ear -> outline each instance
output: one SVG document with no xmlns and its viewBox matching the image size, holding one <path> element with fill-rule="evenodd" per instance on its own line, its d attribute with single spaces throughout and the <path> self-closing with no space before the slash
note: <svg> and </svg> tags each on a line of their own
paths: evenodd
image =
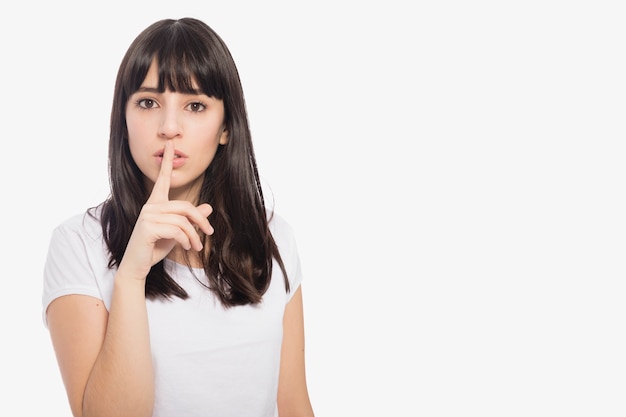
<svg viewBox="0 0 626 417">
<path fill-rule="evenodd" d="M 226 145 L 228 142 L 229 141 L 228 132 L 225 128 L 220 135 L 219 142 L 220 145 Z"/>
</svg>

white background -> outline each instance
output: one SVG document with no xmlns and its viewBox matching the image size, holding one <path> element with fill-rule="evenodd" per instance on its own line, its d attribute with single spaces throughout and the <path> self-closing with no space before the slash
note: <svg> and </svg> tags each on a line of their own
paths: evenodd
<svg viewBox="0 0 626 417">
<path fill-rule="evenodd" d="M 624 416 L 626 383 L 625 292 L 626 207 L 625 180 L 626 16 L 615 1 L 335 1 L 311 2 L 170 1 L 154 2 L 5 2 L 1 12 L 1 154 L 3 296 L 0 305 L 2 399 L 0 416 L 70 416 L 51 344 L 41 320 L 42 270 L 51 229 L 67 217 L 99 202 L 107 195 L 106 158 L 109 114 L 116 71 L 125 50 L 140 30 L 159 18 L 194 16 L 206 21 L 226 40 L 238 65 L 244 86 L 261 175 L 273 192 L 276 209 L 295 227 L 303 265 L 308 375 L 311 398 L 318 416 Z"/>
</svg>

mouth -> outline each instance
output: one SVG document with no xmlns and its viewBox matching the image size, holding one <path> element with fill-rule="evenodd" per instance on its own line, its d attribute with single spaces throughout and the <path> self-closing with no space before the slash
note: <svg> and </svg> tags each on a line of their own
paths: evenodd
<svg viewBox="0 0 626 417">
<path fill-rule="evenodd" d="M 181 158 L 185 158 L 188 157 L 184 154 L 177 151 L 175 151 L 174 158 L 175 159 Z M 154 154 L 155 157 L 160 158 L 162 159 L 164 154 L 163 150 L 161 150 L 155 153 Z"/>
<path fill-rule="evenodd" d="M 172 160 L 172 169 L 178 169 L 183 167 L 187 163 L 189 159 L 185 153 L 175 150 L 174 154 L 174 158 Z M 159 150 L 153 154 L 156 163 L 160 166 L 163 162 L 164 150 Z"/>
</svg>

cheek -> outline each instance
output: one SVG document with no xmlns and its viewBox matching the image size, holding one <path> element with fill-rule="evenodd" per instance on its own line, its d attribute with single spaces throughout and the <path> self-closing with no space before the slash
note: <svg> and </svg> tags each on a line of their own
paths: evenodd
<svg viewBox="0 0 626 417">
<path fill-rule="evenodd" d="M 143 146 L 144 138 L 143 139 L 142 129 L 139 123 L 131 116 L 130 118 L 127 114 L 126 125 L 127 123 L 127 138 L 130 151 L 133 158 L 137 163 L 137 156 L 141 154 L 140 151 Z"/>
<path fill-rule="evenodd" d="M 135 138 L 140 131 L 140 129 L 138 129 L 138 122 L 131 116 L 127 114 L 126 118 L 126 122 L 128 138 L 130 141 L 130 138 Z"/>
<path fill-rule="evenodd" d="M 210 140 L 207 140 L 204 145 L 202 151 L 205 156 L 206 154 L 206 158 L 212 161 L 219 147 L 219 139 L 211 136 Z"/>
<path fill-rule="evenodd" d="M 135 158 L 138 147 L 139 138 L 136 131 L 135 132 L 129 124 L 128 129 L 128 134 L 127 139 L 129 148 L 132 156 Z"/>
</svg>

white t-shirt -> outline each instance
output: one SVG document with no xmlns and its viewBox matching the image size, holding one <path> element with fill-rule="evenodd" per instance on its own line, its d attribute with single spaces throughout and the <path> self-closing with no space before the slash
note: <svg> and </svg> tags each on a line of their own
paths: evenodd
<svg viewBox="0 0 626 417">
<path fill-rule="evenodd" d="M 186 266 L 166 260 L 165 267 L 172 276 L 191 296 L 185 300 L 173 296 L 170 300 L 146 300 L 156 387 L 154 417 L 193 416 L 274 417 L 278 415 L 276 402 L 282 337 L 282 322 L 285 306 L 299 286 L 302 278 L 298 252 L 291 227 L 276 214 L 270 223 L 270 228 L 280 251 L 290 282 L 291 292 L 285 291 L 283 274 L 278 264 L 274 262 L 272 279 L 260 305 L 224 308 L 216 297 L 193 276 Z M 107 268 L 108 256 L 99 221 L 88 215 L 80 214 L 65 221 L 53 231 L 44 271 L 43 300 L 43 321 L 47 327 L 45 312 L 50 303 L 58 297 L 70 294 L 88 295 L 102 300 L 106 308 L 110 309 L 115 271 Z M 196 277 L 207 284 L 203 269 L 194 269 Z"/>
</svg>

